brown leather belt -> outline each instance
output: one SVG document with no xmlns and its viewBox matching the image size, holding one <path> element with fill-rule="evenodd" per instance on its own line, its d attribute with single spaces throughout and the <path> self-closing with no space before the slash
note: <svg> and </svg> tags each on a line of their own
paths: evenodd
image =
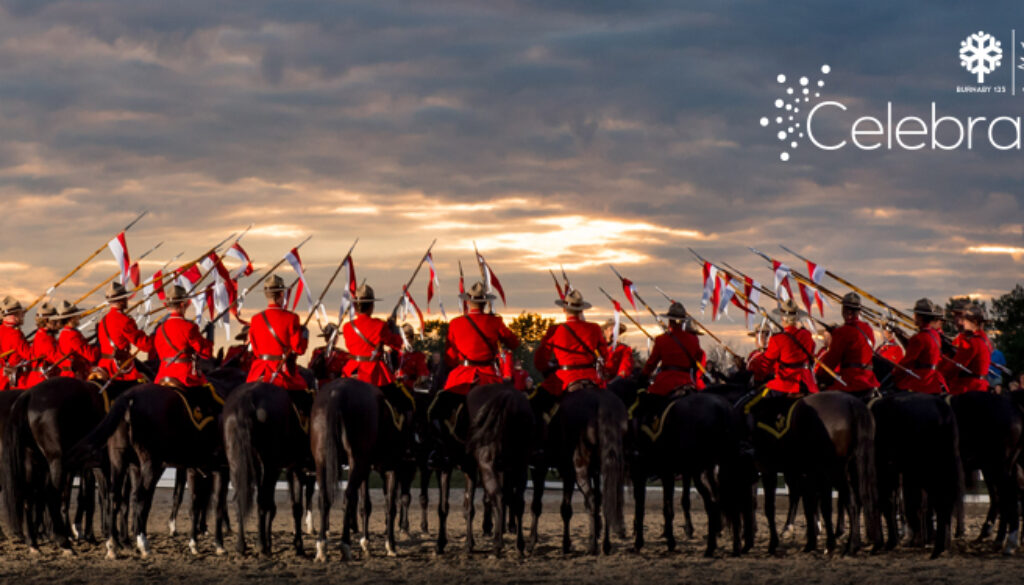
<svg viewBox="0 0 1024 585">
<path fill-rule="evenodd" d="M 381 357 L 363 356 L 351 356 L 351 361 L 362 362 L 376 362 L 381 361 Z"/>
<path fill-rule="evenodd" d="M 285 358 L 281 355 L 267 354 L 257 355 L 257 360 L 268 361 L 283 361 Z"/>
<path fill-rule="evenodd" d="M 187 358 L 177 357 L 179 358 L 166 358 L 161 361 L 166 365 L 175 364 L 190 364 L 191 360 Z"/>
<path fill-rule="evenodd" d="M 494 360 L 485 360 L 481 361 L 471 360 L 465 359 L 467 360 L 462 360 L 461 365 L 469 367 L 488 367 L 494 365 Z"/>
<path fill-rule="evenodd" d="M 567 365 L 560 365 L 559 369 L 564 371 L 567 370 L 579 370 L 596 369 L 596 364 L 590 363 L 591 364 Z"/>
<path fill-rule="evenodd" d="M 694 368 L 687 368 L 682 366 L 672 365 L 664 365 L 660 367 L 662 371 L 674 371 L 688 373 Z"/>
</svg>

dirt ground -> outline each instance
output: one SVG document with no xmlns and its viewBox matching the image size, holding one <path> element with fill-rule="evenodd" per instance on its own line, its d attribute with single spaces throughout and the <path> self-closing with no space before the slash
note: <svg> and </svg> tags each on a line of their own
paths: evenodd
<svg viewBox="0 0 1024 585">
<path fill-rule="evenodd" d="M 730 558 L 724 550 L 712 559 L 703 558 L 705 518 L 696 494 L 694 500 L 696 536 L 688 540 L 683 536 L 681 512 L 676 514 L 675 531 L 679 544 L 677 552 L 667 553 L 661 535 L 660 493 L 649 493 L 646 526 L 647 546 L 641 553 L 630 552 L 630 542 L 616 541 L 612 556 L 594 558 L 583 553 L 588 525 L 578 494 L 572 528 L 574 552 L 564 557 L 559 548 L 561 529 L 557 498 L 548 496 L 541 522 L 541 541 L 536 551 L 521 559 L 510 547 L 502 558 L 493 558 L 489 551 L 490 540 L 480 537 L 478 505 L 476 550 L 469 556 L 463 551 L 465 527 L 462 515 L 461 490 L 453 490 L 449 551 L 442 558 L 433 555 L 436 491 L 431 493 L 430 535 L 419 534 L 419 504 L 414 496 L 411 535 L 399 537 L 398 558 L 386 558 L 382 536 L 383 514 L 378 494 L 371 525 L 371 557 L 365 558 L 355 545 L 355 561 L 342 562 L 337 545 L 340 510 L 332 510 L 330 561 L 324 565 L 312 561 L 314 538 L 306 534 L 307 558 L 297 558 L 290 549 L 290 516 L 285 505 L 286 494 L 280 494 L 274 533 L 274 554 L 270 560 L 235 555 L 215 556 L 210 538 L 200 539 L 200 557 L 188 553 L 187 535 L 168 536 L 170 490 L 160 489 L 149 526 L 153 556 L 143 561 L 135 551 L 127 551 L 119 560 L 106 560 L 103 545 L 77 544 L 74 558 L 62 558 L 52 546 L 44 546 L 40 555 L 29 555 L 25 546 L 4 540 L 0 548 L 0 583 L 45 583 L 49 585 L 169 583 L 203 584 L 225 582 L 268 583 L 371 583 L 375 585 L 406 582 L 503 583 L 764 583 L 771 585 L 842 583 L 861 585 L 903 582 L 993 584 L 1024 581 L 1024 553 L 1006 559 L 993 551 L 991 542 L 954 541 L 953 553 L 931 562 L 925 549 L 903 549 L 875 556 L 864 554 L 851 558 L 800 553 L 802 542 L 785 541 L 780 557 L 767 557 L 767 531 L 760 516 L 756 549 L 742 558 Z M 968 507 L 969 539 L 977 536 L 984 510 L 976 504 Z M 626 523 L 632 527 L 632 499 L 627 497 Z M 178 519 L 179 530 L 188 527 L 187 510 Z M 255 525 L 249 522 L 249 543 L 253 544 Z M 228 535 L 227 548 L 233 551 L 234 535 Z"/>
</svg>

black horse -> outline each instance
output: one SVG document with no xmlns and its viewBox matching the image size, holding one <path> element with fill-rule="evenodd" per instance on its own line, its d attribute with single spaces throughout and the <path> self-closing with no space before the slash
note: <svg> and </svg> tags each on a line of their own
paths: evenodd
<svg viewBox="0 0 1024 585">
<path fill-rule="evenodd" d="M 246 553 L 245 521 L 252 507 L 254 486 L 258 511 L 258 530 L 261 555 L 267 556 L 271 554 L 272 525 L 276 510 L 274 495 L 276 482 L 282 471 L 287 470 L 294 525 L 294 550 L 298 556 L 304 555 L 301 526 L 303 511 L 302 492 L 305 470 L 313 468 L 309 438 L 287 391 L 275 385 L 259 382 L 250 382 L 236 388 L 225 402 L 221 423 L 223 437 L 232 483 L 235 487 L 238 518 L 238 537 L 235 549 L 241 554 Z"/>
<path fill-rule="evenodd" d="M 10 417 L 4 429 L 1 482 L 10 531 L 17 537 L 23 537 L 27 529 L 27 540 L 31 552 L 38 552 L 38 523 L 34 521 L 25 522 L 27 512 L 33 518 L 37 506 L 45 507 L 50 519 L 50 528 L 56 544 L 66 554 L 72 554 L 67 508 L 61 506 L 70 492 L 73 475 L 64 456 L 104 417 L 104 399 L 96 385 L 76 379 L 62 377 L 44 381 L 19 396 L 6 414 Z M 92 531 L 91 522 L 84 529 L 87 535 Z"/>
<path fill-rule="evenodd" d="M 945 401 L 937 396 L 914 393 L 898 393 L 873 401 L 870 407 L 876 422 L 876 458 L 879 470 L 879 508 L 888 525 L 887 549 L 893 549 L 899 541 L 895 500 L 901 484 L 909 526 L 913 531 L 913 543 L 922 547 L 926 539 L 927 507 L 934 511 L 936 522 L 932 558 L 938 557 L 949 545 L 952 514 L 955 503 L 962 498 L 963 476 L 959 457 L 958 432 L 953 411 Z"/>
<path fill-rule="evenodd" d="M 805 551 L 810 552 L 817 548 L 816 516 L 819 504 L 826 535 L 826 548 L 830 552 L 836 548 L 836 536 L 831 518 L 832 504 L 831 493 L 833 486 L 849 494 L 851 532 L 846 548 L 846 553 L 855 553 L 860 547 L 860 510 L 864 512 L 869 537 L 877 549 L 882 545 L 877 512 L 877 489 L 874 435 L 875 427 L 870 411 L 861 400 L 841 392 L 830 391 L 810 395 L 796 401 L 788 397 L 766 398 L 757 407 L 779 413 L 779 426 L 762 423 L 752 427 L 752 438 L 765 492 L 765 513 L 769 528 L 769 555 L 777 551 L 779 540 L 775 520 L 775 497 L 777 473 L 783 472 L 791 491 L 795 491 L 803 498 L 807 533 Z"/>
<path fill-rule="evenodd" d="M 501 554 L 506 526 L 506 508 L 511 514 L 511 519 L 516 527 L 516 547 L 521 555 L 526 547 L 522 528 L 529 461 L 536 443 L 534 414 L 524 393 L 507 384 L 491 384 L 473 388 L 466 399 L 470 425 L 466 449 L 476 462 L 485 497 L 497 519 L 493 526 L 494 554 Z M 466 498 L 473 497 L 471 492 Z"/>
<path fill-rule="evenodd" d="M 396 420 L 381 390 L 375 386 L 355 379 L 333 380 L 320 389 L 311 416 L 310 443 L 320 490 L 320 529 L 316 543 L 316 561 L 326 561 L 330 509 L 333 504 L 342 464 L 348 464 L 349 474 L 345 496 L 341 546 L 345 560 L 351 559 L 351 529 L 355 524 L 359 497 L 363 496 L 361 547 L 368 556 L 369 520 L 371 510 L 367 482 L 371 469 L 375 466 L 385 478 L 386 548 L 388 557 L 396 554 L 395 529 L 397 484 L 396 473 L 411 437 L 409 423 Z"/>
<path fill-rule="evenodd" d="M 969 392 L 951 397 L 950 404 L 956 417 L 959 434 L 960 455 L 965 478 L 976 470 L 981 470 L 992 502 L 998 506 L 1001 529 L 1009 532 L 1003 553 L 1010 554 L 1017 548 L 1019 526 L 1017 469 L 1024 433 L 1024 417 L 1008 397 L 984 392 Z M 984 537 L 991 529 L 991 524 L 987 522 L 981 531 Z"/>
<path fill-rule="evenodd" d="M 224 453 L 215 412 L 205 412 L 203 419 L 196 421 L 192 413 L 192 406 L 183 392 L 171 387 L 153 384 L 140 384 L 122 394 L 111 406 L 109 413 L 95 429 L 77 445 L 71 457 L 84 460 L 105 449 L 110 465 L 110 484 L 107 522 L 111 532 L 107 542 L 107 558 L 115 558 L 121 541 L 118 532 L 117 514 L 126 506 L 123 500 L 124 486 L 129 470 L 137 465 L 137 477 L 132 481 L 130 509 L 132 514 L 132 529 L 137 548 L 144 559 L 151 554 L 147 531 L 148 519 L 158 480 L 168 465 L 184 469 L 197 469 L 214 477 L 212 488 L 218 495 L 214 543 L 217 554 L 223 554 L 223 520 L 225 513 L 227 487 Z M 205 483 L 194 484 L 189 547 L 193 554 L 198 554 L 197 540 L 210 494 Z M 222 399 L 232 390 L 218 378 L 209 378 Z"/>
<path fill-rule="evenodd" d="M 654 440 L 646 435 L 638 437 L 639 456 L 631 464 L 635 503 L 634 530 L 636 549 L 644 545 L 644 520 L 647 478 L 653 474 L 661 480 L 663 491 L 664 534 L 668 549 L 674 551 L 676 543 L 672 526 L 675 477 L 679 474 L 688 479 L 693 478 L 698 492 L 703 498 L 708 519 L 708 532 L 705 556 L 714 556 L 723 513 L 731 524 L 733 532 L 733 554 L 738 555 L 752 548 L 754 537 L 754 504 L 752 487 L 756 477 L 752 452 L 745 440 L 746 434 L 745 421 L 727 400 L 715 394 L 691 393 L 672 402 L 662 418 L 658 435 Z"/>
<path fill-rule="evenodd" d="M 566 555 L 571 551 L 569 526 L 572 515 L 572 495 L 577 483 L 584 494 L 586 509 L 590 517 L 590 533 L 588 553 L 597 555 L 600 550 L 609 555 L 611 549 L 610 530 L 621 531 L 624 475 L 624 436 L 627 431 L 627 413 L 622 401 L 611 392 L 591 386 L 587 386 L 565 394 L 555 415 L 548 424 L 541 457 L 535 459 L 533 476 L 534 490 L 532 504 L 531 549 L 537 544 L 545 476 L 549 467 L 556 467 L 563 481 L 561 512 L 563 522 L 562 549 Z M 602 511 L 603 515 L 603 545 L 599 548 L 599 536 L 602 531 Z"/>
</svg>

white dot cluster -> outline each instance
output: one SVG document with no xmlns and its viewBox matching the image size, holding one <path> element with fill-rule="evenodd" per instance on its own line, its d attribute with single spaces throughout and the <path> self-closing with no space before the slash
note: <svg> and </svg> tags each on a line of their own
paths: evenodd
<svg viewBox="0 0 1024 585">
<path fill-rule="evenodd" d="M 777 139 L 784 144 L 789 140 L 789 149 L 797 149 L 799 142 L 795 138 L 803 138 L 804 132 L 800 130 L 800 122 L 794 122 L 794 114 L 799 113 L 801 104 L 809 104 L 812 96 L 811 81 L 808 77 L 802 76 L 797 80 L 799 91 L 792 85 L 785 87 L 785 95 L 793 97 L 785 99 L 777 98 L 773 103 L 779 114 L 786 113 L 784 118 L 782 114 L 774 117 L 774 124 L 779 127 L 776 134 Z M 762 127 L 767 127 L 771 125 L 773 120 L 766 116 L 760 118 L 759 122 Z M 787 79 L 786 75 L 779 73 L 776 78 L 778 85 L 786 85 Z M 821 75 L 828 75 L 832 68 L 826 64 L 820 67 Z M 780 159 L 784 162 L 789 161 L 790 155 L 788 151 L 783 150 L 780 154 Z M 824 88 L 826 82 L 822 79 L 818 79 L 813 84 L 818 88 Z M 814 91 L 813 96 L 816 100 L 821 97 L 820 91 Z M 787 126 L 784 130 L 781 128 L 788 122 Z"/>
</svg>

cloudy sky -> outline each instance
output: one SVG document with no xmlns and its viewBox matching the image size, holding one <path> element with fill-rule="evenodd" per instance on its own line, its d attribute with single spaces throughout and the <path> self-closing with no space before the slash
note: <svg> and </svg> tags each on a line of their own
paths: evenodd
<svg viewBox="0 0 1024 585">
<path fill-rule="evenodd" d="M 700 294 L 699 268 L 685 250 L 688 246 L 770 280 L 765 264 L 745 249 L 750 244 L 785 258 L 776 244 L 785 243 L 903 307 L 924 295 L 939 300 L 954 294 L 998 295 L 1011 289 L 1024 272 L 1024 152 L 979 148 L 969 152 L 819 151 L 803 142 L 783 164 L 774 128 L 760 127 L 782 90 L 803 75 L 826 81 L 821 95 L 847 104 L 852 114 L 885 118 L 888 101 L 900 115 L 929 116 L 932 101 L 948 116 L 1024 115 L 1024 95 L 957 95 L 955 87 L 976 81 L 958 62 L 959 41 L 977 29 L 999 36 L 1007 55 L 988 83 L 1010 84 L 1011 31 L 1020 7 L 1010 1 L 987 3 L 985 12 L 965 3 L 910 1 L 875 3 L 712 1 L 685 2 L 599 1 L 270 2 L 262 0 L 157 2 L 0 0 L 0 284 L 13 295 L 30 301 L 145 208 L 151 212 L 127 237 L 133 254 L 165 241 L 143 266 L 144 275 L 181 251 L 184 259 L 253 222 L 243 243 L 259 265 L 272 262 L 309 233 L 315 237 L 301 250 L 315 291 L 357 235 L 356 269 L 386 298 L 394 298 L 432 238 L 446 304 L 453 308 L 459 258 L 473 275 L 472 242 L 476 241 L 509 292 L 508 315 L 524 309 L 552 311 L 555 293 L 546 269 L 563 264 L 578 287 L 608 316 L 597 286 L 621 291 L 606 264 L 612 262 L 654 300 L 657 284 L 696 309 Z M 107 252 L 59 290 L 71 297 L 114 271 Z M 427 281 L 422 276 L 413 290 L 422 305 Z"/>
</svg>

